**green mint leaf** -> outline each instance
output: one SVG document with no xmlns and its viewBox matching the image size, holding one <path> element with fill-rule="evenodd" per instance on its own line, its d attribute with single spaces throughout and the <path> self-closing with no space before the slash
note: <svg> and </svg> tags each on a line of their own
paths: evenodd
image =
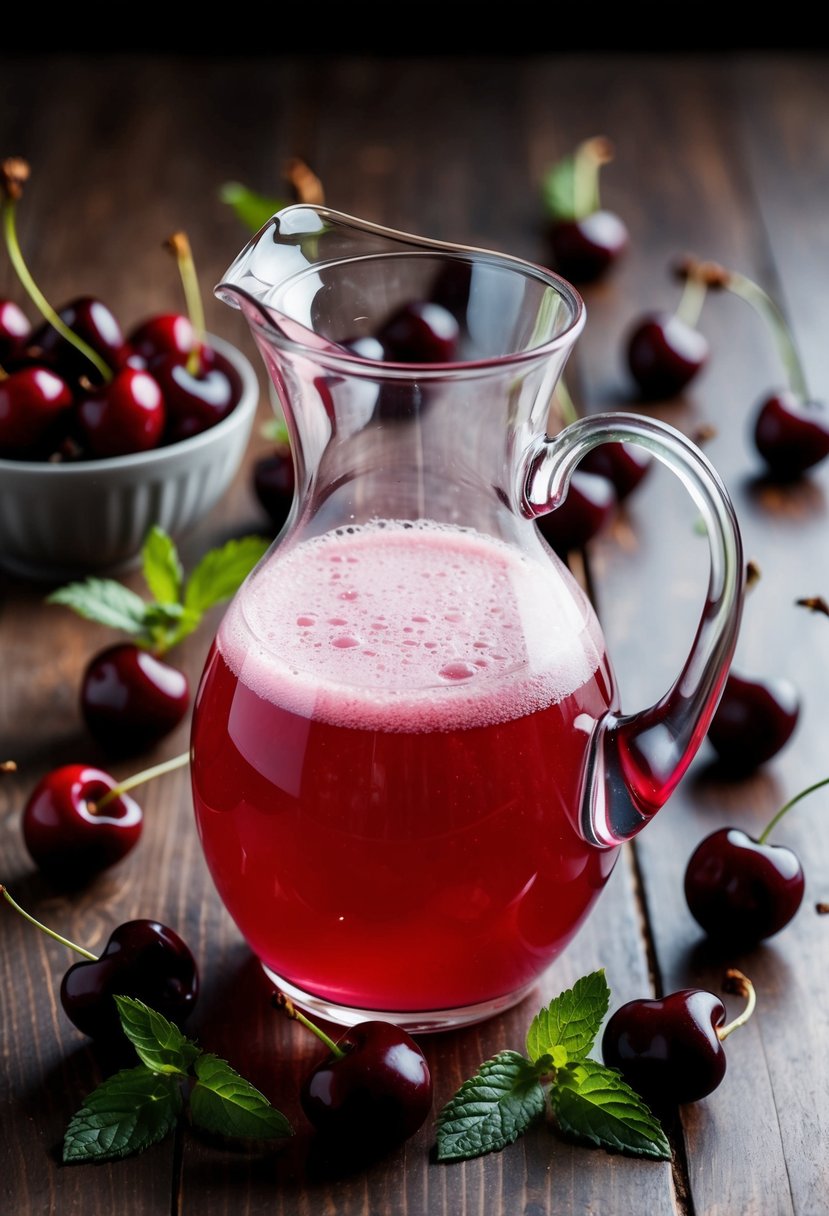
<svg viewBox="0 0 829 1216">
<path fill-rule="evenodd" d="M 550 218 L 558 220 L 569 220 L 578 218 L 575 206 L 575 156 L 569 155 L 560 160 L 549 169 L 542 179 L 542 201 Z"/>
<path fill-rule="evenodd" d="M 276 444 L 289 446 L 290 442 L 290 438 L 286 422 L 283 418 L 275 416 L 266 420 L 262 425 L 260 432 L 262 437 Z"/>
<path fill-rule="evenodd" d="M 183 582 L 183 570 L 176 547 L 171 537 L 160 527 L 154 526 L 147 535 L 142 550 L 143 574 L 148 587 L 155 600 L 161 605 L 176 604 L 180 601 Z"/>
<path fill-rule="evenodd" d="M 194 569 L 186 585 L 184 599 L 185 608 L 195 614 L 201 614 L 214 605 L 230 598 L 236 591 L 246 576 L 268 549 L 272 539 L 258 536 L 249 536 L 230 541 L 218 548 L 208 551 Z"/>
<path fill-rule="evenodd" d="M 437 1158 L 444 1161 L 471 1158 L 500 1149 L 513 1142 L 537 1119 L 544 1114 L 545 1100 L 537 1068 L 523 1056 L 513 1051 L 503 1051 L 482 1065 L 474 1076 L 465 1082 L 439 1114 L 437 1122 Z"/>
<path fill-rule="evenodd" d="M 184 1035 L 181 1030 L 162 1015 L 139 1000 L 127 996 L 115 995 L 115 1000 L 124 1032 L 135 1048 L 143 1065 L 157 1073 L 187 1075 L 188 1069 L 201 1053 L 201 1049 Z"/>
<path fill-rule="evenodd" d="M 279 1138 L 293 1135 L 293 1129 L 287 1118 L 268 1101 L 266 1097 L 249 1082 L 240 1076 L 227 1062 L 211 1054 L 206 1053 L 199 1056 L 195 1063 L 195 1072 L 198 1079 L 190 1095 L 190 1113 L 194 1124 L 209 1132 L 231 1137 L 248 1138 Z"/>
<path fill-rule="evenodd" d="M 572 988 L 564 991 L 539 1012 L 533 1020 L 527 1034 L 527 1052 L 532 1060 L 539 1062 L 548 1054 L 557 1068 L 571 1061 L 583 1059 L 590 1051 L 609 1007 L 610 993 L 605 977 L 604 969 L 600 969 L 576 981 Z"/>
<path fill-rule="evenodd" d="M 231 180 L 221 186 L 219 196 L 222 202 L 233 208 L 237 218 L 255 234 L 271 219 L 273 215 L 287 205 L 287 201 L 279 198 L 268 198 L 249 189 L 242 184 Z"/>
<path fill-rule="evenodd" d="M 551 1106 L 561 1131 L 600 1147 L 630 1155 L 666 1160 L 671 1159 L 671 1149 L 661 1125 L 648 1107 L 616 1070 L 608 1068 L 592 1060 L 583 1060 L 558 1072 L 550 1093 Z"/>
<path fill-rule="evenodd" d="M 66 606 L 82 617 L 132 635 L 141 635 L 144 630 L 146 604 L 142 598 L 116 580 L 91 577 L 83 581 L 70 583 L 56 590 L 48 596 L 46 602 Z"/>
<path fill-rule="evenodd" d="M 64 1138 L 63 1162 L 102 1161 L 120 1158 L 137 1153 L 164 1139 L 175 1126 L 183 1107 L 180 1083 L 177 1078 L 157 1074 L 140 1065 L 132 1069 L 123 1070 L 106 1080 L 87 1097 L 82 1107 L 71 1119 Z"/>
</svg>

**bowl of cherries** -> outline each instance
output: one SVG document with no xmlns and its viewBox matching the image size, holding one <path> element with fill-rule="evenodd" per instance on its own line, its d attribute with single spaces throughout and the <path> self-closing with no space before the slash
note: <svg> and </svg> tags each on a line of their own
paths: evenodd
<svg viewBox="0 0 829 1216">
<path fill-rule="evenodd" d="M 7 252 L 28 302 L 0 297 L 0 568 L 24 577 L 51 581 L 129 568 L 139 562 L 143 542 L 153 525 L 177 536 L 206 515 L 229 488 L 246 451 L 260 397 L 259 378 L 247 357 L 228 341 L 206 332 L 199 286 L 186 233 L 176 233 L 166 242 L 177 261 L 187 305 L 182 311 L 157 312 L 126 328 L 102 299 L 81 294 L 55 309 L 39 289 L 25 261 L 16 235 L 15 212 L 29 170 L 25 162 L 13 159 L 0 163 L 0 208 Z"/>
</svg>

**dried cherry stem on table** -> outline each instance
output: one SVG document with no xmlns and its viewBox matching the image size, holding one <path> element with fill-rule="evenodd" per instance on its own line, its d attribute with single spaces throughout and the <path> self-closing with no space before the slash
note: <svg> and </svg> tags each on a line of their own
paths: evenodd
<svg viewBox="0 0 829 1216">
<path fill-rule="evenodd" d="M 189 764 L 190 756 L 189 751 L 144 770 L 120 782 L 105 793 L 97 802 L 88 804 L 88 808 L 93 815 L 98 812 L 121 795 L 137 787 L 154 778 L 176 770 Z"/>
<path fill-rule="evenodd" d="M 23 187 L 30 175 L 29 163 L 19 158 L 6 158 L 0 167 L 0 203 L 5 241 L 10 259 L 21 283 L 34 304 L 47 322 L 57 330 L 61 336 L 91 362 L 106 383 L 112 380 L 113 372 L 99 354 L 64 322 L 39 289 L 24 259 L 16 231 L 16 205 L 23 193 Z"/>
<path fill-rule="evenodd" d="M 728 992 L 743 996 L 746 1000 L 746 1005 L 742 1013 L 725 1026 L 716 1029 L 718 1040 L 723 1041 L 735 1030 L 745 1025 L 753 1013 L 756 1006 L 756 993 L 752 982 L 740 970 L 732 968 L 727 971 L 723 983 L 723 989 Z"/>
<path fill-rule="evenodd" d="M 89 961 L 98 961 L 98 956 L 77 945 L 46 926 L 23 909 L 13 898 L 4 885 L 0 884 L 0 895 L 26 920 L 54 940 L 79 954 Z"/>
</svg>

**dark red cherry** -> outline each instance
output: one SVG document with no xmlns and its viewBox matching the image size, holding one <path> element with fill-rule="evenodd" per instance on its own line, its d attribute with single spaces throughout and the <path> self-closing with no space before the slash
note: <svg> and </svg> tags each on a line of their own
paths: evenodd
<svg viewBox="0 0 829 1216">
<path fill-rule="evenodd" d="M 684 882 L 686 902 L 696 921 L 711 939 L 732 947 L 745 947 L 772 936 L 790 922 L 800 907 L 805 889 L 805 877 L 799 860 L 793 851 L 784 846 L 762 843 L 741 830 L 731 827 L 724 827 L 707 836 L 696 848 L 687 865 Z"/>
<path fill-rule="evenodd" d="M 657 312 L 644 316 L 628 333 L 626 350 L 628 366 L 643 398 L 651 400 L 668 398 L 678 395 L 707 363 L 709 355 L 709 343 L 701 332 L 676 314 L 665 312 Z"/>
<path fill-rule="evenodd" d="M 726 1057 L 719 1033 L 725 1026 L 726 1010 L 721 999 L 709 991 L 689 988 L 676 991 L 663 998 L 633 1000 L 616 1010 L 606 1024 L 602 1038 L 602 1055 L 605 1065 L 618 1070 L 631 1087 L 654 1109 L 701 1100 L 718 1087 L 726 1072 Z"/>
<path fill-rule="evenodd" d="M 177 668 L 130 642 L 119 642 L 93 656 L 82 677 L 80 692 L 81 711 L 89 732 L 111 756 L 125 756 L 144 751 L 168 735 L 183 719 L 189 708 L 190 695 L 187 677 Z"/>
<path fill-rule="evenodd" d="M 756 769 L 776 755 L 790 739 L 799 721 L 801 702 L 797 689 L 787 678 L 751 679 L 732 670 L 728 675 L 720 701 L 709 726 L 707 738 L 717 754 L 720 768 L 735 775 L 744 775 Z"/>
<path fill-rule="evenodd" d="M 589 451 L 582 459 L 579 466 L 582 471 L 601 475 L 611 481 L 615 489 L 617 499 L 621 501 L 628 497 L 644 478 L 651 468 L 653 459 L 650 454 L 637 445 L 613 442 L 601 444 Z"/>
<path fill-rule="evenodd" d="M 159 385 L 164 399 L 167 415 L 165 443 L 177 442 L 205 431 L 227 417 L 238 403 L 242 394 L 242 382 L 237 370 L 222 356 L 215 352 L 208 364 L 192 372 L 179 355 L 164 355 L 151 361 L 149 369 Z"/>
<path fill-rule="evenodd" d="M 829 412 L 822 402 L 803 399 L 792 390 L 784 390 L 769 397 L 762 403 L 755 418 L 753 436 L 755 445 L 773 477 L 787 480 L 794 479 L 819 464 L 829 456 Z"/>
<path fill-rule="evenodd" d="M 0 458 L 41 459 L 48 454 L 48 450 L 59 438 L 74 403 L 72 390 L 65 380 L 46 367 L 36 365 L 21 368 L 0 379 Z"/>
<path fill-rule="evenodd" d="M 21 351 L 29 339 L 31 332 L 31 327 L 27 317 L 16 303 L 7 299 L 0 299 L 0 364 L 6 364 L 10 357 Z"/>
<path fill-rule="evenodd" d="M 120 325 L 111 311 L 101 300 L 84 295 L 71 301 L 58 311 L 58 316 L 68 328 L 96 351 L 113 371 L 123 366 L 128 351 Z M 100 383 L 100 374 L 87 357 L 67 340 L 51 323 L 45 322 L 32 333 L 28 346 L 42 352 L 46 361 L 66 378 L 74 381 L 83 376 L 94 384 Z"/>
<path fill-rule="evenodd" d="M 611 210 L 597 209 L 579 218 L 557 219 L 549 225 L 548 235 L 554 268 L 564 277 L 576 285 L 591 283 L 600 279 L 627 250 L 629 243 L 628 229 L 620 217 Z"/>
<path fill-rule="evenodd" d="M 280 446 L 272 452 L 257 459 L 254 463 L 252 477 L 254 491 L 259 502 L 266 512 L 275 528 L 280 529 L 287 518 L 293 504 L 295 489 L 295 478 L 293 461 L 289 447 Z"/>
<path fill-rule="evenodd" d="M 114 996 L 125 995 L 143 1002 L 179 1026 L 191 1015 L 197 999 L 199 988 L 198 968 L 189 947 L 174 930 L 155 920 L 139 919 L 123 923 L 114 929 L 102 954 L 94 961 L 78 961 L 67 970 L 61 983 L 60 998 L 67 1017 L 83 1033 L 96 1040 L 110 1041 L 123 1035 Z"/>
<path fill-rule="evenodd" d="M 125 365 L 109 382 L 93 389 L 79 399 L 76 410 L 79 429 L 85 449 L 93 458 L 106 458 L 154 449 L 159 446 L 164 432 L 167 414 L 164 398 L 156 378 L 141 369 Z"/>
<path fill-rule="evenodd" d="M 196 344 L 196 338 L 193 326 L 188 316 L 178 313 L 157 314 L 146 319 L 129 332 L 127 340 L 131 352 L 143 359 L 147 366 L 154 359 L 163 355 L 173 355 L 184 361 L 193 350 Z"/>
<path fill-rule="evenodd" d="M 412 1136 L 423 1124 L 432 1106 L 433 1090 L 429 1067 L 421 1049 L 404 1030 L 386 1021 L 372 1020 L 356 1024 L 335 1041 L 338 1054 L 331 1053 L 313 1069 L 301 1087 L 301 1103 L 306 1116 L 319 1133 L 339 1144 L 363 1146 L 367 1148 L 390 1147 Z"/>
<path fill-rule="evenodd" d="M 116 786 L 116 780 L 108 773 L 96 767 L 83 764 L 68 764 L 48 772 L 37 784 L 24 805 L 22 823 L 24 842 L 33 861 L 52 880 L 62 885 L 81 885 L 94 875 L 118 862 L 132 850 L 139 840 L 143 825 L 143 814 L 139 805 L 125 793 L 118 794 L 98 809 L 98 805 Z"/>
<path fill-rule="evenodd" d="M 388 360 L 409 363 L 437 363 L 450 362 L 454 357 L 458 346 L 459 328 L 456 318 L 448 309 L 432 301 L 411 301 L 400 308 L 381 326 L 376 335 L 386 351 Z"/>
<path fill-rule="evenodd" d="M 572 475 L 566 497 L 556 509 L 537 518 L 535 522 L 542 535 L 560 557 L 565 557 L 570 552 L 582 548 L 609 523 L 617 508 L 618 501 L 613 484 L 609 479 L 596 473 L 582 472 L 579 468 Z"/>
</svg>

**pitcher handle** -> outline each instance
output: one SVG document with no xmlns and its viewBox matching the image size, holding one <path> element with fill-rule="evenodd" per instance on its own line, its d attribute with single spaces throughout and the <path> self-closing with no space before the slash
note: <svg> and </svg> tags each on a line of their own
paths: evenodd
<svg viewBox="0 0 829 1216">
<path fill-rule="evenodd" d="M 680 478 L 701 513 L 709 541 L 710 571 L 707 599 L 687 658 L 677 680 L 657 703 L 635 714 L 607 714 L 597 724 L 591 740 L 585 774 L 581 810 L 582 831 L 588 840 L 600 847 L 614 847 L 633 837 L 667 801 L 689 766 L 705 736 L 722 693 L 734 653 L 741 620 L 745 578 L 742 543 L 732 501 L 718 473 L 697 446 L 669 424 L 629 413 L 591 415 L 576 421 L 552 438 L 544 436 L 526 456 L 522 509 L 530 519 L 554 509 L 566 497 L 571 475 L 585 454 L 603 442 L 625 442 L 646 448 Z"/>
</svg>

